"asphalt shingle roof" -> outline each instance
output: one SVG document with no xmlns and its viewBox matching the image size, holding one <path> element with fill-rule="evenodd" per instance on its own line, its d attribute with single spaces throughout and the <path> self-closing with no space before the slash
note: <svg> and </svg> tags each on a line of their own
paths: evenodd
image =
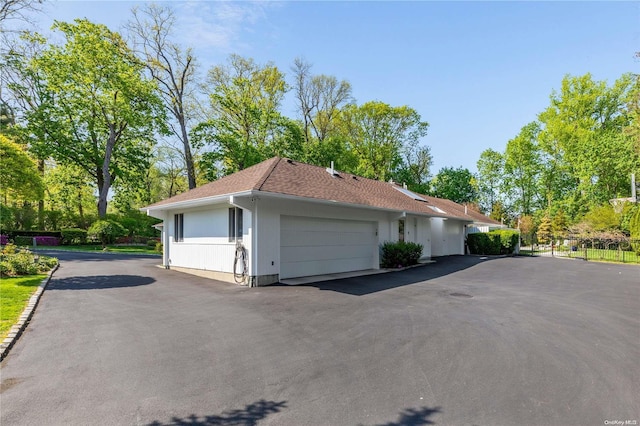
<svg viewBox="0 0 640 426">
<path fill-rule="evenodd" d="M 148 206 L 147 208 L 156 208 L 182 202 L 252 190 L 268 193 L 281 194 L 319 200 L 327 200 L 349 204 L 442 217 L 448 217 L 471 221 L 492 222 L 492 220 L 480 213 L 469 210 L 465 214 L 465 207 L 452 201 L 428 196 L 420 195 L 425 201 L 416 200 L 397 189 L 401 187 L 396 184 L 369 179 L 342 172 L 332 175 L 325 168 L 278 157 L 274 157 L 246 169 Z M 433 208 L 441 209 L 441 213 Z"/>
</svg>

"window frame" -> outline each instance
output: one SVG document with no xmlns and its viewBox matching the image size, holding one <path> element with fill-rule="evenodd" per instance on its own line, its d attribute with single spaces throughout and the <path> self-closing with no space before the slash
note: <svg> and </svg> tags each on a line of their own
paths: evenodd
<svg viewBox="0 0 640 426">
<path fill-rule="evenodd" d="M 228 238 L 229 242 L 242 241 L 243 237 L 243 209 L 236 207 L 230 207 L 228 211 Z"/>
<path fill-rule="evenodd" d="M 174 237 L 174 242 L 183 242 L 184 240 L 184 214 L 182 213 L 177 213 L 179 214 L 174 214 L 174 232 L 173 239 Z"/>
</svg>

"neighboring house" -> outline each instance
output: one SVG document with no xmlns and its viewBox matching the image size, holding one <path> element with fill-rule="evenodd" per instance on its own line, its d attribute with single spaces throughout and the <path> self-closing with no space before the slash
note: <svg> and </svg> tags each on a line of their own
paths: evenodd
<svg viewBox="0 0 640 426">
<path fill-rule="evenodd" d="M 241 282 L 250 286 L 268 285 L 287 278 L 366 270 L 379 269 L 379 246 L 382 242 L 404 240 L 423 244 L 423 257 L 464 254 L 466 227 L 474 222 L 474 216 L 465 212 L 465 207 L 451 201 L 416 194 L 396 184 L 378 181 L 276 157 L 241 171 L 144 208 L 148 215 L 162 219 L 163 265 L 169 268 L 222 280 Z"/>
<path fill-rule="evenodd" d="M 509 229 L 507 226 L 500 222 L 486 216 L 479 212 L 470 209 L 465 212 L 474 219 L 474 224 L 467 226 L 467 234 L 485 232 L 489 232 L 494 230 L 505 229 Z"/>
</svg>

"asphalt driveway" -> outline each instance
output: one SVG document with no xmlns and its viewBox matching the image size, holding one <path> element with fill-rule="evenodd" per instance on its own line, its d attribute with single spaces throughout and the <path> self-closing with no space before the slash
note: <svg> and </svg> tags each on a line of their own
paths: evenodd
<svg viewBox="0 0 640 426">
<path fill-rule="evenodd" d="M 105 254 L 60 254 L 62 261 L 27 330 L 1 365 L 0 423 L 4 425 L 196 425 L 550 425 L 603 425 L 640 419 L 640 267 L 542 258 L 504 258 L 452 257 L 412 270 L 297 287 L 276 286 L 250 289 L 156 268 L 159 259 Z"/>
</svg>

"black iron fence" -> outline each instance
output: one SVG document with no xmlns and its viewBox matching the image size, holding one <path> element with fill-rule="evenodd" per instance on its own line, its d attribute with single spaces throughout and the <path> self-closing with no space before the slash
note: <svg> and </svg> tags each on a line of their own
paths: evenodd
<svg viewBox="0 0 640 426">
<path fill-rule="evenodd" d="M 640 264 L 640 239 L 632 239 L 625 236 L 603 237 L 572 235 L 567 235 L 560 237 L 555 237 L 544 244 L 539 243 L 521 247 L 521 254 L 529 254 L 535 256 L 547 256 L 552 257 L 581 259 L 591 261 L 602 261 Z"/>
</svg>

